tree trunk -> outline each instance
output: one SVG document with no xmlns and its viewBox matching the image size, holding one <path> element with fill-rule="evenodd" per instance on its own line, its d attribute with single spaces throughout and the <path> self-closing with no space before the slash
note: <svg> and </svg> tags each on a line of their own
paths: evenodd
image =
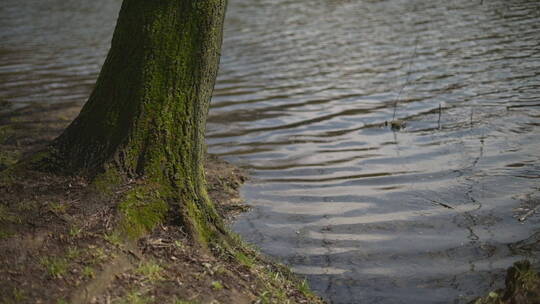
<svg viewBox="0 0 540 304">
<path fill-rule="evenodd" d="M 111 47 L 92 94 L 78 116 L 53 145 L 63 168 L 72 172 L 81 172 L 87 174 L 112 174 L 135 178 L 142 178 L 157 186 L 152 189 L 139 190 L 127 195 L 125 210 L 126 217 L 142 221 L 142 228 L 150 229 L 152 223 L 160 218 L 163 209 L 170 209 L 171 205 L 179 206 L 183 222 L 190 232 L 204 240 L 209 239 L 208 229 L 214 230 L 211 223 L 219 221 L 212 204 L 207 197 L 204 179 L 204 139 L 207 114 L 219 63 L 226 0 L 124 0 L 113 37 Z M 149 201 L 166 201 L 167 205 L 143 206 Z M 158 215 L 145 213 L 146 209 L 159 210 Z M 143 208 L 137 212 L 129 209 L 138 207 Z M 138 203 L 128 201 L 137 197 Z"/>
</svg>

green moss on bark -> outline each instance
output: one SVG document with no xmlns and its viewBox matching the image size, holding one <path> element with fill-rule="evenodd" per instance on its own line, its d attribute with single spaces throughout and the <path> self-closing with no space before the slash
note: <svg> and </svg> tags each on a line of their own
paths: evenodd
<svg viewBox="0 0 540 304">
<path fill-rule="evenodd" d="M 13 165 L 20 159 L 20 153 L 16 151 L 0 151 L 0 171 Z"/>
<path fill-rule="evenodd" d="M 0 126 L 0 144 L 4 144 L 9 138 L 13 133 L 13 131 L 11 127 L 9 126 Z"/>
<path fill-rule="evenodd" d="M 152 189 L 147 186 L 142 186 L 131 190 L 127 193 L 124 200 L 119 205 L 119 210 L 121 214 L 121 221 L 119 227 L 122 233 L 132 239 L 136 239 L 153 230 L 157 225 L 163 221 L 169 209 L 169 206 L 157 188 Z"/>
<path fill-rule="evenodd" d="M 112 167 L 102 173 L 95 176 L 92 182 L 92 186 L 98 194 L 108 196 L 112 195 L 114 190 L 120 185 L 124 182 L 122 174 L 114 167 Z"/>
</svg>

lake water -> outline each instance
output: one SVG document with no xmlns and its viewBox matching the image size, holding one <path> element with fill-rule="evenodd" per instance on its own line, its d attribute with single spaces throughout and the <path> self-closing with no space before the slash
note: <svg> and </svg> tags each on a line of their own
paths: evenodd
<svg viewBox="0 0 540 304">
<path fill-rule="evenodd" d="M 266 253 L 291 266 L 296 273 L 307 277 L 313 289 L 331 303 L 461 303 L 503 284 L 504 269 L 520 258 L 538 259 L 540 215 L 531 214 L 522 222 L 518 220 L 540 201 L 540 1 L 466 0 L 445 1 L 395 0 L 380 1 L 324 0 L 301 1 L 281 0 L 230 0 L 220 69 L 208 125 L 209 151 L 249 170 L 252 177 L 241 193 L 254 210 L 237 220 L 234 229 Z M 0 99 L 16 106 L 45 102 L 85 102 L 108 49 L 120 1 L 42 0 L 3 0 L 0 6 Z M 384 124 L 397 118 L 405 123 L 405 128 L 394 130 Z"/>
</svg>

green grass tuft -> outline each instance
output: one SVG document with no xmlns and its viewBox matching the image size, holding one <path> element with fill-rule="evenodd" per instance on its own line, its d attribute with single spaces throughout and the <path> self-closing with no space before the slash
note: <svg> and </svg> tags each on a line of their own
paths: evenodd
<svg viewBox="0 0 540 304">
<path fill-rule="evenodd" d="M 163 270 L 161 266 L 156 263 L 152 261 L 144 263 L 141 263 L 135 272 L 143 276 L 148 280 L 151 282 L 155 282 L 158 281 L 163 280 L 163 278 L 161 274 Z"/>
<path fill-rule="evenodd" d="M 89 266 L 85 266 L 82 272 L 84 277 L 90 278 L 94 278 L 95 276 L 95 272 L 93 268 Z"/>
<path fill-rule="evenodd" d="M 104 239 L 108 242 L 115 246 L 119 247 L 119 246 L 123 245 L 122 237 L 121 236 L 119 232 L 115 231 L 114 232 L 107 234 L 104 235 Z"/>
<path fill-rule="evenodd" d="M 224 287 L 222 283 L 218 281 L 213 281 L 211 284 L 212 288 L 215 290 L 222 290 Z"/>
<path fill-rule="evenodd" d="M 68 268 L 69 264 L 67 259 L 59 257 L 45 257 L 40 260 L 41 265 L 45 268 L 45 269 L 48 274 L 49 275 L 54 278 L 60 278 L 67 273 Z"/>
<path fill-rule="evenodd" d="M 123 297 L 115 301 L 113 301 L 113 304 L 144 304 L 151 303 L 151 299 L 147 297 L 143 296 L 143 295 L 136 291 L 131 291 Z"/>
</svg>

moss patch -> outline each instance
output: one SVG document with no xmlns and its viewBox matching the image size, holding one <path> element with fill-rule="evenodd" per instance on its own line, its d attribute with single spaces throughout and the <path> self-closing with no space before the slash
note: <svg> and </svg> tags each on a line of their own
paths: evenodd
<svg viewBox="0 0 540 304">
<path fill-rule="evenodd" d="M 158 224 L 162 223 L 169 209 L 167 202 L 162 198 L 160 192 L 155 188 L 144 186 L 140 186 L 128 191 L 126 194 L 125 198 L 119 205 L 119 210 L 123 216 L 120 224 L 120 228 L 123 233 L 132 239 L 136 239 L 149 232 Z"/>
<path fill-rule="evenodd" d="M 100 194 L 109 195 L 113 195 L 113 190 L 117 188 L 123 181 L 122 177 L 116 168 L 112 167 L 106 170 L 102 173 L 94 177 L 91 185 L 95 190 L 96 193 Z"/>
<path fill-rule="evenodd" d="M 19 160 L 21 156 L 19 152 L 15 151 L 0 151 L 0 171 L 5 169 L 13 165 Z"/>
<path fill-rule="evenodd" d="M 5 126 L 0 126 L 0 145 L 6 143 L 10 137 L 14 132 L 12 127 L 8 125 L 3 125 Z"/>
</svg>

